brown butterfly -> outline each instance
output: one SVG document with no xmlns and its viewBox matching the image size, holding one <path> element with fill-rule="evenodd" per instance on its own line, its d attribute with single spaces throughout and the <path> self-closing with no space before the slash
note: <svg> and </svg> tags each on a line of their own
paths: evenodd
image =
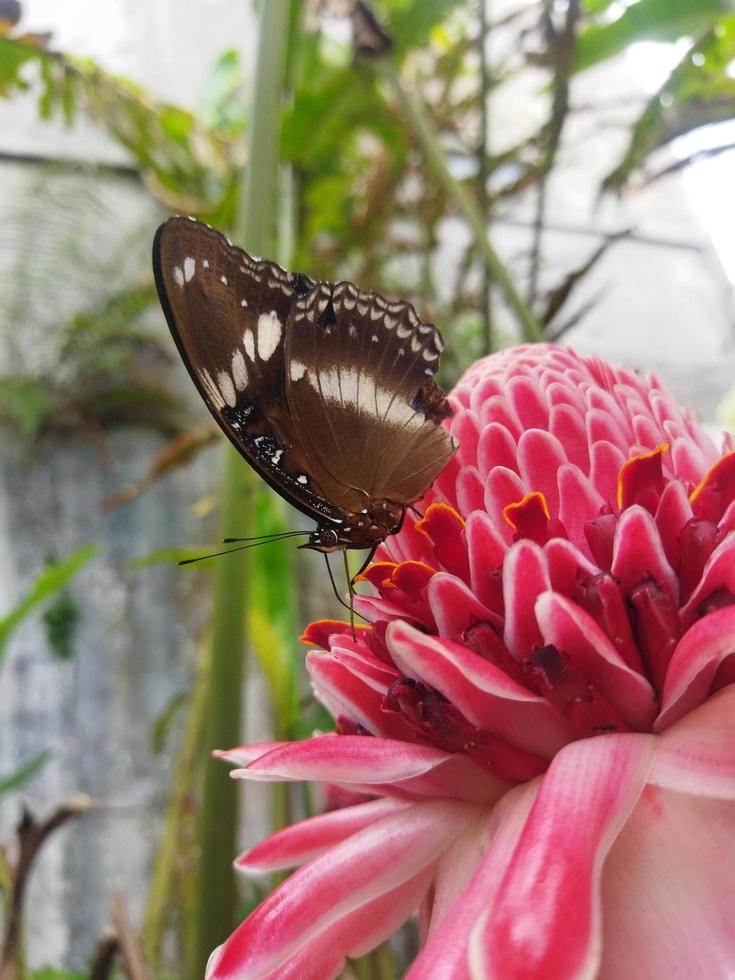
<svg viewBox="0 0 735 980">
<path fill-rule="evenodd" d="M 275 263 L 252 257 L 211 228 L 191 218 L 174 217 L 158 228 L 153 247 L 153 266 L 159 298 L 177 347 L 202 397 L 226 435 L 257 473 L 291 504 L 318 523 L 304 547 L 326 553 L 344 549 L 370 549 L 370 557 L 379 543 L 400 529 L 407 507 L 420 499 L 455 452 L 457 446 L 440 423 L 452 414 L 444 393 L 434 379 L 443 345 L 438 329 L 420 321 L 411 304 L 362 291 L 349 282 L 315 282 L 302 273 L 289 273 Z"/>
</svg>

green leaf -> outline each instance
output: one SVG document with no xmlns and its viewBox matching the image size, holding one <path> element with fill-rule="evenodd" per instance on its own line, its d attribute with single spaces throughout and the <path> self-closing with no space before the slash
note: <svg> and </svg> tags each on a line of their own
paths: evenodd
<svg viewBox="0 0 735 980">
<path fill-rule="evenodd" d="M 52 651 L 58 659 L 69 660 L 73 655 L 73 643 L 79 621 L 81 617 L 79 606 L 68 592 L 64 591 L 50 604 L 43 614 L 43 620 L 46 630 L 47 640 Z"/>
<path fill-rule="evenodd" d="M 171 698 L 155 720 L 151 734 L 151 751 L 155 754 L 160 754 L 164 749 L 169 732 L 181 709 L 188 705 L 190 701 L 190 692 L 179 692 Z"/>
<path fill-rule="evenodd" d="M 50 752 L 44 751 L 35 756 L 12 774 L 8 776 L 0 776 L 0 796 L 12 790 L 20 788 L 24 785 L 43 767 L 50 757 Z"/>
<path fill-rule="evenodd" d="M 388 31 L 393 40 L 396 54 L 402 56 L 412 49 L 419 48 L 426 44 L 433 29 L 442 23 L 455 9 L 466 6 L 466 0 L 399 0 L 382 5 L 389 9 L 386 18 Z"/>
<path fill-rule="evenodd" d="M 0 416 L 15 425 L 27 439 L 33 440 L 38 434 L 52 406 L 52 400 L 47 383 L 41 379 L 28 376 L 0 377 Z"/>
<path fill-rule="evenodd" d="M 0 660 L 1 660 L 11 633 L 34 609 L 63 589 L 94 555 L 98 553 L 99 547 L 93 543 L 79 549 L 65 561 L 51 567 L 42 572 L 27 595 L 10 613 L 0 620 Z"/>
<path fill-rule="evenodd" d="M 735 78 L 728 76 L 728 67 L 735 59 L 735 14 L 722 18 L 687 50 L 662 87 L 651 99 L 632 131 L 628 146 L 622 159 L 604 181 L 603 189 L 619 189 L 624 185 L 634 171 L 642 166 L 650 153 L 674 139 L 701 126 L 730 119 L 735 115 Z"/>
<path fill-rule="evenodd" d="M 717 19 L 731 9 L 727 0 L 639 0 L 629 6 L 621 16 L 610 23 L 594 24 L 580 32 L 577 41 L 574 71 L 581 71 L 619 54 L 633 43 L 646 40 L 650 41 L 671 42 L 686 36 L 695 36 L 710 28 Z"/>
<path fill-rule="evenodd" d="M 30 980 L 85 980 L 88 974 L 84 975 L 63 970 L 51 967 L 45 967 L 39 969 L 33 970 L 30 975 Z"/>
</svg>

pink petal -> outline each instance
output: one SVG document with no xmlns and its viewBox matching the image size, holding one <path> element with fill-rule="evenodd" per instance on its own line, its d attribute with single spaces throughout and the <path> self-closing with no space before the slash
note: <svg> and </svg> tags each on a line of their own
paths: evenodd
<svg viewBox="0 0 735 980">
<path fill-rule="evenodd" d="M 610 507 L 614 507 L 616 502 L 618 474 L 625 461 L 625 456 L 615 445 L 607 441 L 596 441 L 591 443 L 590 454 L 591 458 L 590 477 L 592 483 L 600 495 Z"/>
<path fill-rule="evenodd" d="M 505 644 L 513 656 L 520 660 L 529 655 L 532 650 L 544 643 L 535 616 L 534 608 L 537 597 L 550 588 L 546 557 L 539 546 L 529 540 L 520 540 L 508 551 L 503 567 L 503 588 L 506 605 L 506 619 L 504 635 Z"/>
<path fill-rule="evenodd" d="M 523 499 L 527 490 L 520 478 L 514 471 L 498 465 L 490 471 L 487 479 L 485 491 L 485 509 L 498 532 L 508 544 L 512 541 L 513 530 L 505 520 L 503 512 L 508 505 Z"/>
<path fill-rule="evenodd" d="M 559 492 L 557 480 L 557 474 L 560 467 L 567 463 L 567 458 L 561 443 L 548 432 L 537 429 L 528 429 L 522 435 L 518 444 L 518 458 L 521 477 L 529 490 L 542 492 L 546 499 L 551 517 L 557 517 L 559 513 Z"/>
<path fill-rule="evenodd" d="M 619 579 L 622 588 L 626 592 L 640 583 L 651 578 L 664 590 L 673 603 L 677 604 L 679 590 L 678 579 L 667 559 L 653 517 L 642 507 L 635 505 L 626 509 L 620 518 L 615 535 L 612 574 Z"/>
<path fill-rule="evenodd" d="M 283 743 L 273 752 L 261 757 L 251 764 L 232 773 L 233 778 L 251 779 L 259 781 L 286 781 L 313 780 L 342 785 L 370 793 L 370 787 L 381 786 L 384 793 L 451 797 L 476 802 L 493 802 L 507 789 L 507 784 L 487 774 L 464 755 L 451 754 L 426 746 L 385 738 L 343 735 L 321 735 L 301 742 Z"/>
<path fill-rule="evenodd" d="M 272 751 L 259 757 L 244 768 L 233 772 L 234 777 L 265 781 L 298 780 L 313 780 L 325 782 L 348 783 L 352 782 L 381 784 L 401 781 L 425 774 L 451 758 L 447 753 L 428 747 L 394 740 L 357 736 L 320 735 L 303 741 L 281 743 Z"/>
<path fill-rule="evenodd" d="M 558 475 L 559 489 L 559 518 L 564 526 L 570 541 L 588 557 L 591 555 L 584 529 L 585 524 L 595 518 L 600 514 L 605 503 L 604 499 L 597 491 L 592 482 L 580 469 L 570 464 L 566 464 L 560 468 Z"/>
<path fill-rule="evenodd" d="M 628 723 L 633 730 L 649 731 L 656 713 L 653 689 L 646 679 L 626 665 L 613 645 L 595 621 L 577 605 L 566 598 L 553 592 L 547 592 L 539 596 L 536 605 L 536 615 L 545 643 L 551 644 L 568 656 L 573 664 L 604 698 Z"/>
<path fill-rule="evenodd" d="M 516 443 L 508 429 L 497 422 L 493 422 L 484 428 L 480 436 L 477 451 L 477 465 L 480 472 L 486 474 L 494 467 L 501 466 L 516 472 L 518 467 Z"/>
<path fill-rule="evenodd" d="M 472 973 L 486 980 L 524 978 L 569 978 L 595 975 L 601 953 L 601 907 L 600 882 L 604 858 L 624 826 L 643 789 L 652 758 L 655 738 L 645 735 L 608 735 L 571 743 L 557 755 L 546 773 L 493 904 L 475 926 L 469 946 Z"/>
<path fill-rule="evenodd" d="M 482 603 L 498 612 L 498 602 L 502 597 L 496 572 L 501 566 L 507 546 L 488 516 L 483 511 L 476 511 L 468 517 L 465 533 L 470 560 L 470 580 L 472 589 Z"/>
<path fill-rule="evenodd" d="M 702 617 L 686 632 L 674 650 L 664 684 L 661 711 L 655 725 L 655 731 L 664 731 L 703 701 L 707 696 L 718 668 L 723 660 L 735 652 L 735 606 L 729 606 Z"/>
<path fill-rule="evenodd" d="M 604 867 L 602 897 L 604 911 L 600 976 L 608 980 L 643 978 L 723 978 L 731 976 L 735 959 L 735 931 L 732 912 L 735 907 L 735 849 L 733 845 L 735 806 L 731 801 L 713 800 L 648 787 L 611 850 Z"/>
<path fill-rule="evenodd" d="M 521 376 L 511 377 L 506 386 L 507 399 L 513 407 L 524 429 L 536 428 L 547 429 L 549 408 L 535 379 Z"/>
<path fill-rule="evenodd" d="M 571 738 L 571 733 L 559 716 L 543 698 L 533 694 L 510 678 L 506 673 L 487 662 L 462 645 L 429 637 L 406 624 L 396 622 L 390 626 L 387 634 L 391 652 L 398 667 L 409 676 L 420 677 L 458 707 L 469 721 L 481 728 L 509 740 L 529 752 L 548 759 Z"/>
<path fill-rule="evenodd" d="M 434 617 L 439 636 L 455 640 L 461 640 L 464 632 L 476 622 L 487 622 L 502 627 L 502 619 L 492 612 L 479 601 L 470 588 L 459 579 L 446 573 L 438 573 L 432 577 L 428 587 L 428 601 Z"/>
<path fill-rule="evenodd" d="M 715 592 L 723 588 L 735 595 L 735 533 L 731 532 L 717 547 L 712 553 L 705 565 L 699 584 L 681 610 L 682 625 L 689 626 L 699 614 L 705 611 L 704 607 L 707 599 Z"/>
<path fill-rule="evenodd" d="M 659 736 L 649 782 L 681 792 L 735 800 L 735 685 L 731 685 L 718 692 L 697 708 L 687 714 Z"/>
<path fill-rule="evenodd" d="M 329 959 L 329 973 L 307 972 L 301 976 L 325 979 L 332 976 L 338 961 L 349 952 L 363 950 L 368 933 L 372 942 L 375 938 L 368 905 L 396 890 L 425 871 L 464 827 L 475 811 L 465 805 L 446 801 L 432 801 L 417 804 L 385 817 L 353 835 L 295 872 L 268 896 L 220 948 L 210 964 L 208 980 L 232 980 L 295 976 L 288 963 L 295 957 L 308 971 L 308 965 L 299 954 L 301 947 L 310 942 L 313 953 L 320 952 Z M 345 928 L 336 926 L 342 920 Z"/>
<path fill-rule="evenodd" d="M 399 812 L 414 804 L 404 801 L 388 798 L 381 798 L 321 814 L 295 823 L 273 834 L 247 851 L 236 860 L 235 865 L 238 869 L 250 873 L 263 873 L 297 866 L 311 860 L 319 854 L 386 816 Z"/>
<path fill-rule="evenodd" d="M 466 869 L 463 864 L 458 873 L 443 859 L 437 870 L 437 878 L 441 875 L 451 876 L 451 880 L 438 882 L 439 901 L 432 915 L 427 943 L 407 974 L 405 980 L 470 980 L 468 946 L 470 934 L 481 915 L 493 907 L 496 894 L 513 857 L 520 836 L 539 787 L 540 780 L 510 790 L 494 808 L 489 818 L 485 834 L 491 840 L 485 849 L 485 854 L 467 885 L 455 902 L 443 901 L 442 889 L 446 888 L 450 895 L 456 891 L 456 876 L 461 880 Z"/>
<path fill-rule="evenodd" d="M 482 510 L 484 506 L 484 483 L 477 469 L 473 466 L 464 466 L 457 477 L 456 488 L 457 505 L 460 513 L 467 516 L 478 510 Z"/>
<path fill-rule="evenodd" d="M 550 415 L 549 430 L 563 446 L 565 454 L 569 462 L 579 468 L 584 474 L 588 474 L 590 465 L 589 450 L 583 415 L 580 411 L 567 404 L 557 404 L 551 411 Z"/>
</svg>

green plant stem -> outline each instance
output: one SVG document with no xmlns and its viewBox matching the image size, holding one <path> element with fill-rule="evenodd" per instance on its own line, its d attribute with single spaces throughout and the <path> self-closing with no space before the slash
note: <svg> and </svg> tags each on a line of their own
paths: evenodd
<svg viewBox="0 0 735 980">
<path fill-rule="evenodd" d="M 389 87 L 405 120 L 423 151 L 435 178 L 441 185 L 469 225 L 488 270 L 502 291 L 520 326 L 524 339 L 528 341 L 541 341 L 542 330 L 535 316 L 523 300 L 512 278 L 491 243 L 481 217 L 464 187 L 454 178 L 449 170 L 425 106 L 419 99 L 406 93 L 391 63 L 385 57 L 375 61 L 379 75 Z"/>
<path fill-rule="evenodd" d="M 205 641 L 200 666 L 187 712 L 185 730 L 174 768 L 170 795 L 167 803 L 164 827 L 153 866 L 142 935 L 144 951 L 151 969 L 157 974 L 162 968 L 161 951 L 172 910 L 176 905 L 174 891 L 179 881 L 184 882 L 190 876 L 192 844 L 191 833 L 188 826 L 192 819 L 192 801 L 194 797 L 194 785 L 204 732 L 205 710 L 207 702 L 207 685 L 211 652 L 209 641 Z M 191 943 L 192 932 L 184 914 L 184 933 Z"/>
<path fill-rule="evenodd" d="M 248 163 L 244 183 L 244 193 L 234 233 L 249 251 L 259 254 L 270 252 L 274 223 L 281 93 L 289 6 L 288 0 L 270 0 L 262 5 Z M 209 954 L 232 930 L 236 897 L 232 862 L 236 852 L 237 807 L 236 784 L 231 780 L 226 767 L 209 757 L 206 763 L 200 827 L 201 860 L 197 928 L 197 977 L 201 977 Z M 245 664 L 248 552 L 241 552 L 218 562 L 216 569 L 212 656 L 207 713 L 207 734 L 205 751 L 238 744 L 242 723 L 242 690 Z M 220 535 L 249 535 L 249 519 L 245 491 L 254 484 L 252 473 L 235 450 L 228 446 L 224 457 L 220 509 Z"/>
</svg>

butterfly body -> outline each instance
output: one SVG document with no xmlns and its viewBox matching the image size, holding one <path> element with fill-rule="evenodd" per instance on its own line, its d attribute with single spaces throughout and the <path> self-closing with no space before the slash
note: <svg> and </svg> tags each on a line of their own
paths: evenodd
<svg viewBox="0 0 735 980">
<path fill-rule="evenodd" d="M 452 411 L 434 377 L 443 344 L 436 328 L 420 321 L 410 304 L 363 292 L 349 282 L 316 282 L 302 273 L 289 273 L 274 263 L 253 258 L 207 226 L 188 218 L 172 218 L 160 227 L 154 242 L 153 259 L 157 290 L 175 342 L 196 385 L 214 417 L 241 454 L 269 485 L 318 525 L 304 547 L 325 552 L 351 548 L 371 549 L 400 529 L 406 508 L 421 498 L 457 448 L 441 423 Z"/>
</svg>

